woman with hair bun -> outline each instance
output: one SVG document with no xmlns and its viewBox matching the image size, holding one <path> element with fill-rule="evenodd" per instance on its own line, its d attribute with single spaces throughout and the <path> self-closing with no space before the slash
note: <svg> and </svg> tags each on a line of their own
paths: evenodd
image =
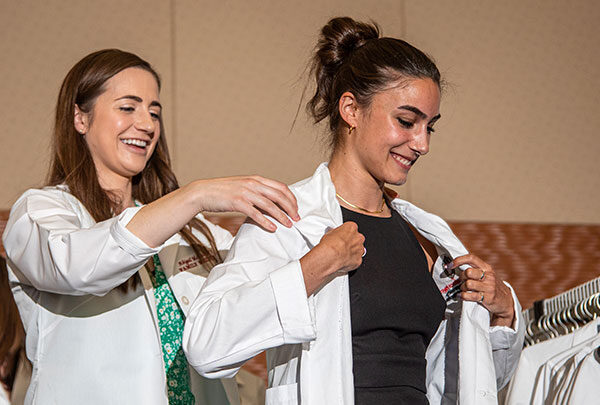
<svg viewBox="0 0 600 405">
<path fill-rule="evenodd" d="M 292 225 L 289 217 L 298 220 L 295 198 L 284 184 L 257 176 L 199 180 L 180 187 L 171 168 L 162 119 L 162 108 L 159 98 L 160 78 L 150 64 L 134 54 L 115 49 L 108 49 L 89 54 L 73 66 L 63 81 L 57 101 L 50 172 L 46 188 L 27 190 L 13 206 L 3 237 L 12 289 L 26 332 L 26 353 L 34 367 L 25 404 L 239 404 L 235 381 L 208 381 L 189 368 L 181 347 L 184 317 L 213 265 L 221 261 L 221 252 L 229 248 L 233 238 L 227 231 L 207 221 L 201 211 L 240 211 L 268 230 L 273 232 L 275 225 L 260 212 L 265 212 L 286 226 Z"/>
<path fill-rule="evenodd" d="M 330 161 L 319 166 L 313 176 L 292 185 L 302 219 L 291 228 L 281 228 L 271 235 L 248 223 L 242 226 L 226 260 L 211 272 L 185 323 L 184 346 L 190 362 L 200 373 L 210 377 L 232 376 L 247 359 L 266 349 L 269 373 L 268 404 L 497 404 L 497 391 L 504 386 L 515 369 L 522 345 L 524 332 L 518 300 L 509 285 L 501 281 L 489 264 L 469 253 L 442 219 L 396 197 L 385 184 L 403 185 L 413 165 L 428 152 L 435 123 L 439 120 L 442 81 L 435 63 L 421 51 L 400 39 L 380 37 L 378 27 L 345 17 L 332 19 L 323 27 L 311 65 L 317 88 L 307 107 L 316 121 L 329 120 L 331 153 Z"/>
</svg>

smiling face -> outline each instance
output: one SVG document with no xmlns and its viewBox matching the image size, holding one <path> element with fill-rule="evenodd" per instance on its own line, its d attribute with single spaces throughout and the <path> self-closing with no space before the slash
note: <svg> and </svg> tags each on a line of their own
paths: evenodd
<svg viewBox="0 0 600 405">
<path fill-rule="evenodd" d="M 428 79 L 413 79 L 379 92 L 373 96 L 370 105 L 365 108 L 354 105 L 352 114 L 346 118 L 346 122 L 356 128 L 350 135 L 346 136 L 342 148 L 345 155 L 351 160 L 357 175 L 375 180 L 378 184 L 385 183 L 400 185 L 406 182 L 409 171 L 418 158 L 429 151 L 429 143 L 434 124 L 439 119 L 440 97 L 439 87 L 432 80 Z"/>
<path fill-rule="evenodd" d="M 159 101 L 159 91 L 157 81 L 150 72 L 139 68 L 128 68 L 115 75 L 104 84 L 104 92 L 96 99 L 91 113 L 84 113 L 77 108 L 75 114 L 75 126 L 79 133 L 83 133 L 94 162 L 100 183 L 104 189 L 119 189 L 123 181 L 130 181 L 132 177 L 141 172 L 154 151 L 161 131 L 160 124 L 161 107 Z"/>
</svg>

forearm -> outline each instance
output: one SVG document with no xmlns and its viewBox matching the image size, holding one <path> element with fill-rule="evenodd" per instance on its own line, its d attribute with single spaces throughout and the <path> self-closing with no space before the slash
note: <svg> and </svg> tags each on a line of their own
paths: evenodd
<svg viewBox="0 0 600 405">
<path fill-rule="evenodd" d="M 299 260 L 302 271 L 307 296 L 311 295 L 321 286 L 325 284 L 335 277 L 336 266 L 333 261 L 328 258 L 327 255 L 321 254 L 321 250 L 324 250 L 323 246 L 318 245 L 310 251 Z"/>
<path fill-rule="evenodd" d="M 58 205 L 45 204 L 43 211 L 25 210 L 27 202 L 22 200 L 11 216 L 4 237 L 4 244 L 13 269 L 24 275 L 23 281 L 39 290 L 57 293 L 77 295 L 86 294 L 102 295 L 124 282 L 143 265 L 144 261 L 157 251 L 148 247 L 125 228 L 123 224 L 128 222 L 128 217 L 135 209 L 127 210 L 118 217 L 97 223 L 89 228 L 80 228 L 77 219 L 72 212 Z M 41 205 L 33 196 L 30 206 Z"/>
<path fill-rule="evenodd" d="M 198 214 L 202 209 L 198 196 L 198 182 L 193 182 L 160 198 L 141 208 L 135 216 L 131 219 L 126 228 L 149 246 L 154 247 L 159 246 L 184 227 L 192 218 Z"/>
<path fill-rule="evenodd" d="M 233 376 L 244 362 L 264 350 L 286 344 L 293 344 L 309 341 L 315 337 L 315 331 L 308 300 L 304 294 L 304 287 L 298 261 L 293 261 L 269 273 L 261 280 L 243 280 L 250 268 L 239 265 L 221 265 L 213 269 L 205 287 L 193 304 L 186 321 L 183 339 L 183 347 L 191 365 L 203 375 L 213 378 Z"/>
</svg>

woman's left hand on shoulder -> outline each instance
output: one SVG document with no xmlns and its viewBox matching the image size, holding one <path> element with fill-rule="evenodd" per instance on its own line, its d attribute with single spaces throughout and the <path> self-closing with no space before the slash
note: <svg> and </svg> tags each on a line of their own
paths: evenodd
<svg viewBox="0 0 600 405">
<path fill-rule="evenodd" d="M 488 310 L 491 314 L 491 326 L 507 326 L 511 327 L 514 321 L 514 304 L 512 295 L 509 287 L 496 274 L 492 266 L 473 254 L 469 254 L 455 258 L 448 266 L 448 270 L 465 265 L 469 266 L 465 271 L 461 272 L 460 278 L 463 282 L 461 288 L 461 298 L 466 301 L 470 301 L 477 302 Z"/>
</svg>

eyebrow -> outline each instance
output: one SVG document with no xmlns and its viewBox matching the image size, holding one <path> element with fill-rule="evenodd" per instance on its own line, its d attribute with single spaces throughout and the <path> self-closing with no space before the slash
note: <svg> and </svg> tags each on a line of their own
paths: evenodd
<svg viewBox="0 0 600 405">
<path fill-rule="evenodd" d="M 397 108 L 400 109 L 404 109 L 412 112 L 418 115 L 420 118 L 424 119 L 428 118 L 427 114 L 426 114 L 418 108 L 414 106 L 410 105 L 404 105 Z M 438 114 L 432 118 L 429 122 L 434 122 L 441 118 L 441 114 Z"/>
<path fill-rule="evenodd" d="M 140 103 L 143 102 L 142 98 L 132 95 L 125 95 L 114 100 L 116 101 L 124 99 L 130 99 Z M 157 101 L 152 101 L 150 104 L 150 106 L 157 106 L 162 109 L 162 105 Z"/>
</svg>

